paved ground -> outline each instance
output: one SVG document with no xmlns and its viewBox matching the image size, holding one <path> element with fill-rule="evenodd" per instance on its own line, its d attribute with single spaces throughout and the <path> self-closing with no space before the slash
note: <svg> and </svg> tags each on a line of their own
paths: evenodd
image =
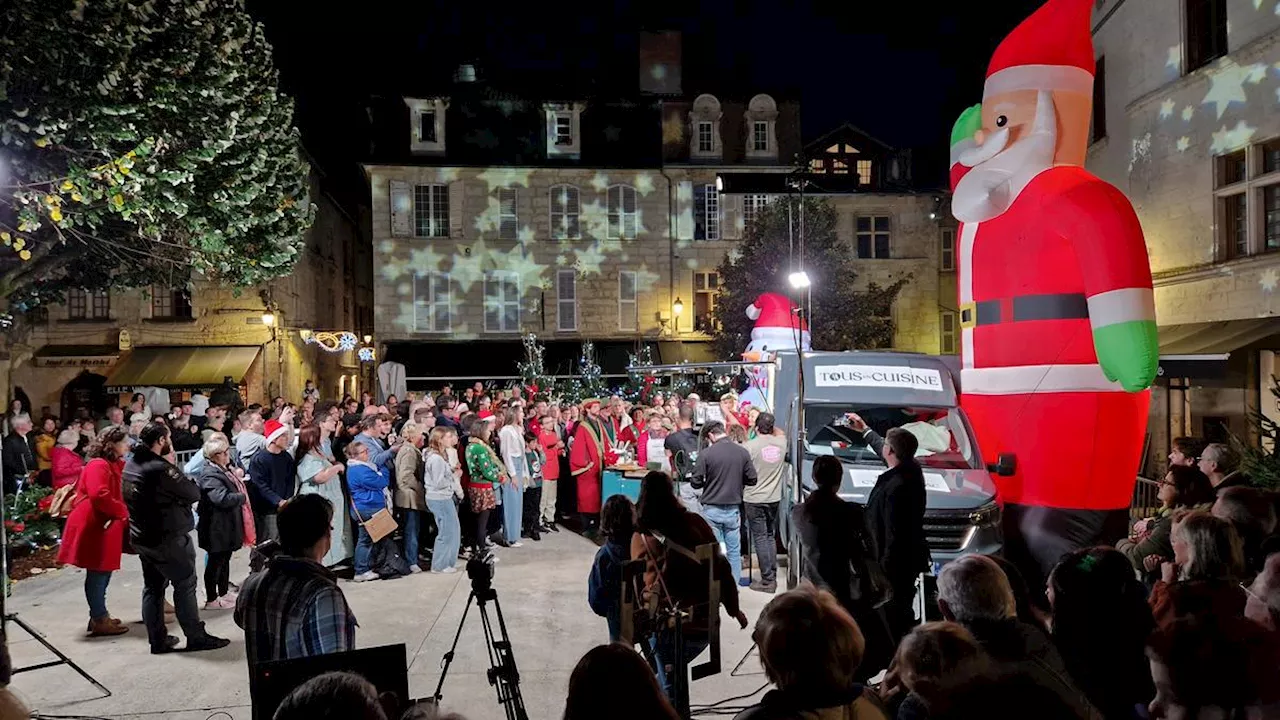
<svg viewBox="0 0 1280 720">
<path fill-rule="evenodd" d="M 113 614 L 132 626 L 128 635 L 94 640 L 82 636 L 87 617 L 80 570 L 68 568 L 24 581 L 15 586 L 9 606 L 114 692 L 110 698 L 96 699 L 97 690 L 68 668 L 57 667 L 16 675 L 13 686 L 30 707 L 48 714 L 132 718 L 160 715 L 185 720 L 205 720 L 217 712 L 220 719 L 248 720 L 250 716 L 243 637 L 227 611 L 201 612 L 211 632 L 234 640 L 225 650 L 187 655 L 150 656 L 140 618 L 141 573 L 136 560 L 126 556 L 124 569 L 114 575 L 107 598 Z M 567 531 L 545 536 L 541 543 L 527 542 L 524 548 L 501 550 L 495 583 L 510 632 L 530 720 L 551 720 L 561 717 L 569 675 L 581 655 L 608 637 L 603 620 L 592 614 L 586 603 L 586 580 L 596 546 Z M 342 585 L 361 623 L 357 637 L 360 648 L 403 642 L 407 646 L 411 695 L 422 698 L 432 693 L 439 678 L 440 662 L 456 631 L 470 588 L 463 572 L 452 576 L 421 574 L 397 580 Z M 497 720 L 504 716 L 484 673 L 488 668 L 481 627 L 473 609 L 444 689 L 445 708 L 464 713 L 469 720 Z M 748 630 L 738 631 L 736 622 L 725 616 L 722 673 L 692 684 L 693 703 L 708 703 L 754 691 L 765 681 L 754 651 L 736 674 L 731 672 L 752 646 Z M 9 626 L 9 639 L 15 667 L 52 659 L 17 627 Z M 765 595 L 744 590 L 744 609 L 752 622 L 766 601 Z M 247 553 L 240 552 L 233 567 L 233 579 L 247 573 Z"/>
</svg>

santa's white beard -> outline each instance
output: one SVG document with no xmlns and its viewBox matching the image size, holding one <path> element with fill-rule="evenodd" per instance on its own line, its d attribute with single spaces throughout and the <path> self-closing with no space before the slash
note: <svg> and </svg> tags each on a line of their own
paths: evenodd
<svg viewBox="0 0 1280 720">
<path fill-rule="evenodd" d="M 1042 171 L 1052 167 L 1057 143 L 1057 132 L 1051 97 L 1041 93 L 1036 121 L 1027 136 L 1008 147 L 1008 129 L 998 131 L 982 145 L 965 152 L 961 157 L 961 163 L 967 165 L 967 159 L 977 164 L 957 183 L 952 202 L 953 215 L 962 222 L 982 222 L 1005 212 L 1028 182 Z"/>
</svg>

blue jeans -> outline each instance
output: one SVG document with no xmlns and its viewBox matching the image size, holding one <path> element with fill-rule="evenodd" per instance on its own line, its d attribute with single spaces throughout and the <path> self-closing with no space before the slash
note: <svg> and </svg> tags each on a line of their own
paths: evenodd
<svg viewBox="0 0 1280 720">
<path fill-rule="evenodd" d="M 91 619 L 101 620 L 110 616 L 106 604 L 106 593 L 113 571 L 104 571 L 86 570 L 84 585 L 85 594 L 89 609 Z"/>
<path fill-rule="evenodd" d="M 421 516 L 421 511 L 409 509 L 402 509 L 404 524 L 402 529 L 403 537 L 403 556 L 410 565 L 416 565 L 418 561 L 419 535 Z"/>
<path fill-rule="evenodd" d="M 357 520 L 358 538 L 354 556 L 355 568 L 355 574 L 359 575 L 369 571 L 372 550 L 374 545 L 371 537 L 361 521 L 368 521 L 378 511 L 360 512 L 358 516 L 353 508 L 352 517 Z"/>
<path fill-rule="evenodd" d="M 733 572 L 734 582 L 738 582 L 741 576 L 741 539 L 740 535 L 741 527 L 741 514 L 738 506 L 703 504 L 702 515 L 711 527 L 717 539 L 722 545 Z"/>
<path fill-rule="evenodd" d="M 456 504 L 452 499 L 434 500 L 428 499 L 427 504 L 435 519 L 438 530 L 434 545 L 431 566 L 432 571 L 438 572 L 450 567 L 455 567 L 460 546 L 460 527 Z"/>
<path fill-rule="evenodd" d="M 680 700 L 674 696 L 674 678 L 667 671 L 666 664 L 674 662 L 675 651 L 674 632 L 670 630 L 662 630 L 650 638 L 650 645 L 656 662 L 655 673 L 659 684 L 673 704 L 678 704 Z M 687 668 L 694 664 L 694 659 L 709 646 L 708 637 L 685 637 L 683 643 L 683 659 L 686 669 L 685 698 L 688 693 L 688 683 Z"/>
<path fill-rule="evenodd" d="M 521 540 L 521 527 L 523 508 L 523 488 L 517 486 L 513 483 L 508 482 L 501 485 L 503 523 L 504 531 L 504 536 L 508 543 L 514 543 Z"/>
</svg>

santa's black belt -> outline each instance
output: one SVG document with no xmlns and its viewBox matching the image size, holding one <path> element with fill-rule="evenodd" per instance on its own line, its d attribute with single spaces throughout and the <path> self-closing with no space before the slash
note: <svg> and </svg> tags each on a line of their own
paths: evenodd
<svg viewBox="0 0 1280 720">
<path fill-rule="evenodd" d="M 960 305 L 960 327 L 967 328 L 1013 322 L 1041 320 L 1084 319 L 1089 317 L 1087 299 L 1083 293 L 1062 293 L 1018 296 L 1008 299 L 988 300 Z"/>
</svg>

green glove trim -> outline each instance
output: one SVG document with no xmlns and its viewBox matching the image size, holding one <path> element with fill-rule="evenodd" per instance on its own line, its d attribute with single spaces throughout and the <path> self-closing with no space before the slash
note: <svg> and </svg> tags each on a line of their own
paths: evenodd
<svg viewBox="0 0 1280 720">
<path fill-rule="evenodd" d="M 976 104 L 963 111 L 954 125 L 950 137 L 950 146 L 954 146 L 959 142 L 972 138 L 975 133 L 982 128 L 981 104 Z"/>
<path fill-rule="evenodd" d="M 1111 324 L 1093 330 L 1095 348 L 1099 363 L 1108 379 L 1119 382 L 1127 392 L 1138 392 L 1149 387 L 1154 380 L 1158 369 L 1159 352 L 1157 327 L 1155 321 L 1139 320 Z"/>
</svg>

